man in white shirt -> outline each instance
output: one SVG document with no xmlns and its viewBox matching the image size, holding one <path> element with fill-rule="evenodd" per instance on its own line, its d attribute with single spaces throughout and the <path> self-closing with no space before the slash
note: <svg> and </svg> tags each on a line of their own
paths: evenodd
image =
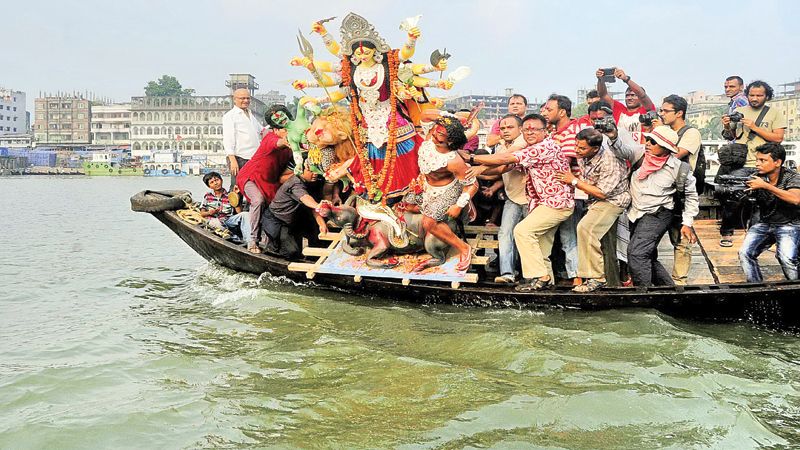
<svg viewBox="0 0 800 450">
<path fill-rule="evenodd" d="M 240 170 L 255 153 L 260 144 L 263 127 L 253 113 L 248 110 L 251 98 L 248 89 L 236 89 L 233 98 L 235 106 L 222 117 L 223 132 L 223 146 L 228 157 L 231 173 L 231 192 L 235 184 L 236 176 Z"/>
</svg>

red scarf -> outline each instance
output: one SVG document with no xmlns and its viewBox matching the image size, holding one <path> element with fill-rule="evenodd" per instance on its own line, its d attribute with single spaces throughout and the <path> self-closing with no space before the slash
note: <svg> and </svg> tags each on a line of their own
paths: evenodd
<svg viewBox="0 0 800 450">
<path fill-rule="evenodd" d="M 648 175 L 661 169 L 669 159 L 670 155 L 668 155 L 661 157 L 656 156 L 648 152 L 646 153 L 640 169 L 637 176 L 638 180 L 644 180 Z"/>
</svg>

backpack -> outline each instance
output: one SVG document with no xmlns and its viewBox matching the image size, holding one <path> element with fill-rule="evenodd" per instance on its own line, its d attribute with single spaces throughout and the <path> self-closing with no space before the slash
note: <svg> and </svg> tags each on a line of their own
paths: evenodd
<svg viewBox="0 0 800 450">
<path fill-rule="evenodd" d="M 698 195 L 700 195 L 704 192 L 705 184 L 705 174 L 707 166 L 707 162 L 704 153 L 704 148 L 701 141 L 697 154 L 697 159 L 695 168 L 693 174 L 696 180 L 696 187 Z M 684 125 L 681 129 L 677 131 L 678 139 L 678 145 L 685 132 L 692 128 L 688 125 Z M 681 160 L 688 163 L 691 156 L 691 153 Z"/>
</svg>

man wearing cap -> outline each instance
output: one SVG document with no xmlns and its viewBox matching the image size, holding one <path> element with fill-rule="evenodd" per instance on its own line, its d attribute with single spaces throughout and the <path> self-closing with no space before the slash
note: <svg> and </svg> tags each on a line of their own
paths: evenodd
<svg viewBox="0 0 800 450">
<path fill-rule="evenodd" d="M 684 199 L 680 230 L 681 238 L 695 243 L 694 235 L 691 228 L 695 217 L 699 211 L 699 197 L 695 188 L 696 181 L 688 166 L 681 170 L 682 162 L 674 156 L 678 153 L 678 137 L 676 132 L 669 127 L 661 125 L 644 135 L 646 141 L 644 150 L 637 146 L 613 145 L 612 148 L 617 156 L 627 160 L 631 164 L 632 174 L 630 181 L 631 207 L 628 214 L 631 224 L 631 235 L 628 251 L 629 268 L 635 285 L 639 287 L 649 287 L 653 285 L 674 285 L 672 277 L 658 260 L 657 247 L 673 220 L 673 212 L 676 208 L 675 197 L 679 175 L 685 172 Z"/>
</svg>

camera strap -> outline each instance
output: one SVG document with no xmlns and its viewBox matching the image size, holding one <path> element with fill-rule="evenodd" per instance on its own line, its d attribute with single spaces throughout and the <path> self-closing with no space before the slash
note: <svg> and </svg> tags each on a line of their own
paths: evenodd
<svg viewBox="0 0 800 450">
<path fill-rule="evenodd" d="M 754 123 L 754 127 L 760 127 L 761 123 L 768 111 L 769 111 L 770 107 L 765 105 L 762 109 L 760 113 Z M 756 138 L 756 134 L 752 130 L 748 128 L 748 136 L 746 142 L 749 142 Z M 737 139 L 741 138 L 741 134 Z"/>
</svg>

